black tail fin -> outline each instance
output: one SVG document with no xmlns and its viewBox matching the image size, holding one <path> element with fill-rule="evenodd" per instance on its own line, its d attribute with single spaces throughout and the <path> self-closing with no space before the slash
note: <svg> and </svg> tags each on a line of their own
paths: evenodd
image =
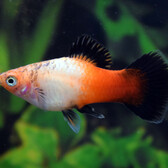
<svg viewBox="0 0 168 168">
<path fill-rule="evenodd" d="M 129 104 L 125 104 L 128 108 L 134 112 L 143 119 L 147 120 L 154 123 L 159 123 L 164 119 L 166 111 L 166 106 L 168 99 L 168 66 L 163 60 L 161 57 L 161 53 L 159 52 L 152 52 L 144 55 L 129 66 L 128 65 L 127 69 L 139 69 L 144 75 L 146 82 L 146 86 L 142 87 L 145 89 L 144 92 L 144 96 L 143 101 L 140 105 L 134 106 Z"/>
</svg>

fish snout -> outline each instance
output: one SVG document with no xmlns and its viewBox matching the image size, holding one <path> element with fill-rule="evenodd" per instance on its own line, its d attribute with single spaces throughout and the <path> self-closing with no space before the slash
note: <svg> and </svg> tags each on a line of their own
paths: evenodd
<svg viewBox="0 0 168 168">
<path fill-rule="evenodd" d="M 2 73 L 0 73 L 0 74 L 0 84 L 1 86 L 3 82 L 2 78 L 3 80 Z"/>
</svg>

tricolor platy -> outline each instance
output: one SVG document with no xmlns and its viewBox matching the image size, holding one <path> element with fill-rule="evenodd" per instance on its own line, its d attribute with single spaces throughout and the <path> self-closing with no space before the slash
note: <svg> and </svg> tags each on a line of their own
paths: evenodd
<svg viewBox="0 0 168 168">
<path fill-rule="evenodd" d="M 168 66 L 161 57 L 159 52 L 152 52 L 144 55 L 138 59 L 133 63 L 124 69 L 120 70 L 112 70 L 112 65 L 111 56 L 107 49 L 106 49 L 100 44 L 89 36 L 83 35 L 77 39 L 75 43 L 73 43 L 68 57 L 64 57 L 31 64 L 4 72 L 0 74 L 0 84 L 11 93 L 42 109 L 50 111 L 62 111 L 65 119 L 74 132 L 79 132 L 80 126 L 80 118 L 72 109 L 76 109 L 80 112 L 89 114 L 100 119 L 105 118 L 103 114 L 95 112 L 93 108 L 89 105 L 94 103 L 113 102 L 117 102 L 125 104 L 126 106 L 143 119 L 154 123 L 158 123 L 162 121 L 165 115 L 166 110 L 165 109 L 168 98 Z"/>
</svg>

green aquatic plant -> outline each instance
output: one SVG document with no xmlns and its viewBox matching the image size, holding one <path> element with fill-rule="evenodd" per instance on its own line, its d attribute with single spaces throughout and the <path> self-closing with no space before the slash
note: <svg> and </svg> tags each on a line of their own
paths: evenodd
<svg viewBox="0 0 168 168">
<path fill-rule="evenodd" d="M 166 168 L 168 165 L 168 153 L 164 152 L 151 146 L 152 138 L 148 136 L 149 137 L 144 138 L 144 129 L 140 129 L 132 135 L 122 136 L 120 129 L 115 129 L 110 131 L 100 128 L 95 131 L 91 134 L 91 139 L 87 141 L 83 144 L 72 147 L 69 150 L 65 151 L 64 155 L 61 155 L 62 150 L 60 147 L 61 139 L 58 133 L 55 129 L 38 127 L 34 125 L 19 121 L 15 126 L 17 132 L 21 141 L 21 145 L 12 149 L 2 156 L 0 160 L 0 167 L 13 167 L 11 168 L 20 167 L 31 167 L 35 168 L 42 167 L 53 167 L 55 168 L 60 167 L 65 168 L 63 167 L 77 168 L 79 167 L 84 168 L 89 167 L 87 168 L 114 167 L 121 167 L 125 168 L 131 166 L 135 168 L 145 167 L 149 167 L 153 168 L 159 166 L 157 165 L 162 165 L 162 168 Z"/>
<path fill-rule="evenodd" d="M 123 37 L 128 36 L 134 36 L 138 37 L 139 44 L 143 53 L 144 53 L 157 49 L 156 45 L 155 45 L 149 37 L 145 29 L 136 19 L 130 12 L 126 6 L 121 1 L 109 0 L 104 0 L 106 1 L 101 0 L 97 0 L 97 2 L 95 8 L 95 14 L 100 21 L 103 25 L 107 38 L 109 38 L 117 42 L 118 41 L 122 39 Z M 115 21 L 110 18 L 107 13 L 107 8 L 113 5 L 117 5 L 119 8 L 121 13 L 119 19 Z"/>
<path fill-rule="evenodd" d="M 80 115 L 81 119 L 81 129 L 79 134 L 74 134 L 65 123 L 62 114 L 58 112 L 45 112 L 31 105 L 26 104 L 23 100 L 12 95 L 1 89 L 0 92 L 0 142 L 0 167 L 35 168 L 47 167 L 62 168 L 66 167 L 73 168 L 86 168 L 115 167 L 136 167 L 134 168 L 147 167 L 152 168 L 157 167 L 168 168 L 168 151 L 156 148 L 152 143 L 152 136 L 146 136 L 145 132 L 146 128 L 134 128 L 132 132 L 125 135 L 122 134 L 121 128 L 117 129 L 112 128 L 111 121 L 109 127 L 95 128 L 88 131 L 88 123 L 84 115 Z M 28 18 L 23 16 L 25 1 L 18 0 L 14 1 L 4 0 L 0 2 L 2 20 L 0 20 L 0 72 L 13 68 L 42 60 L 49 46 L 52 42 L 53 34 L 59 34 L 58 30 L 64 6 L 65 0 L 59 0 L 45 1 L 45 7 L 40 11 L 31 33 L 27 33 L 27 29 L 29 24 Z M 113 58 L 115 58 L 115 48 L 110 44 L 119 43 L 126 37 L 131 36 L 135 36 L 141 53 L 157 49 L 157 43 L 150 38 L 151 37 L 145 26 L 141 24 L 122 1 L 108 0 L 96 0 L 92 11 L 91 12 L 94 16 L 95 20 L 99 21 L 104 32 L 108 48 L 113 52 Z M 118 5 L 121 12 L 121 17 L 115 21 L 108 16 L 106 9 L 114 4 Z M 21 34 L 18 38 L 17 26 L 19 17 L 23 17 L 24 22 L 22 26 Z M 120 117 L 118 121 L 118 126 L 124 123 L 124 117 Z M 134 120 L 129 128 L 134 127 L 138 121 Z M 93 125 L 99 121 L 90 119 Z M 165 46 L 164 41 L 159 45 Z M 162 39 L 162 36 L 158 36 L 158 40 Z M 77 5 L 83 4 L 78 1 Z M 130 124 L 127 120 L 125 125 Z M 128 62 L 133 62 L 126 58 Z M 122 111 L 121 109 L 118 113 Z M 106 121 L 107 124 L 108 117 Z"/>
<path fill-rule="evenodd" d="M 3 20 L 1 20 L 0 39 L 0 50 L 1 48 L 0 55 L 0 72 L 6 71 L 12 68 L 15 68 L 19 66 L 24 65 L 42 60 L 43 57 L 50 43 L 52 36 L 53 32 L 57 29 L 59 20 L 59 16 L 61 11 L 61 7 L 63 3 L 63 0 L 55 1 L 50 1 L 46 2 L 45 7 L 41 12 L 34 29 L 32 33 L 30 34 L 25 33 L 21 32 L 20 40 L 17 39 L 16 34 L 19 33 L 15 31 L 18 20 L 21 17 L 19 12 L 27 9 L 24 9 L 24 3 L 26 3 L 22 1 L 18 0 L 14 2 L 10 1 L 1 1 L 3 8 L 2 13 Z M 18 118 L 24 113 L 27 108 L 25 101 L 21 100 L 21 99 L 7 93 L 5 93 L 4 98 L 1 91 L 0 104 L 0 112 L 1 110 L 0 119 L 1 123 L 0 123 L 2 130 L 2 137 L 3 135 L 3 129 L 7 128 L 12 129 L 13 125 Z M 7 139 L 9 138 L 4 136 L 2 143 L 6 143 Z M 28 18 L 24 17 L 24 22 L 27 22 L 26 25 L 29 24 Z M 23 23 L 22 30 L 26 29 Z M 12 130 L 7 130 L 10 131 Z"/>
</svg>

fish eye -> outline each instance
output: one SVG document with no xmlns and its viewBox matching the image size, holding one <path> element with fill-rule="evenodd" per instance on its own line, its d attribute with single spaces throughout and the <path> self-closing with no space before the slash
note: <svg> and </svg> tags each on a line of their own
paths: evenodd
<svg viewBox="0 0 168 168">
<path fill-rule="evenodd" d="M 10 76 L 6 79 L 6 83 L 10 86 L 15 86 L 17 83 L 17 79 L 15 77 L 11 76 Z"/>
</svg>

